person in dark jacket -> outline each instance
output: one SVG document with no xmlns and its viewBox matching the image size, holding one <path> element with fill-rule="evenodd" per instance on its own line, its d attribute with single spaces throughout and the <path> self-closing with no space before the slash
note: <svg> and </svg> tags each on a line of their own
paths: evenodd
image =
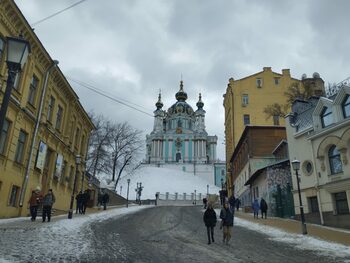
<svg viewBox="0 0 350 263">
<path fill-rule="evenodd" d="M 79 214 L 82 214 L 82 209 L 83 195 L 81 191 L 80 191 L 76 197 L 76 215 L 79 211 Z"/>
<path fill-rule="evenodd" d="M 221 220 L 222 218 L 223 236 L 223 242 L 226 243 L 227 246 L 231 238 L 231 233 L 233 225 L 233 214 L 230 209 L 228 203 L 225 203 L 223 208 L 221 209 L 220 216 Z"/>
<path fill-rule="evenodd" d="M 208 201 L 207 198 L 203 198 L 203 201 L 204 209 L 207 209 L 207 205 Z"/>
<path fill-rule="evenodd" d="M 102 197 L 102 202 L 104 209 L 102 210 L 106 210 L 107 203 L 109 202 L 109 196 L 107 192 L 105 192 Z"/>
<path fill-rule="evenodd" d="M 43 209 L 42 218 L 42 222 L 44 222 L 46 221 L 46 217 L 48 218 L 48 222 L 50 222 L 51 218 L 51 213 L 52 207 L 55 202 L 55 197 L 52 191 L 52 189 L 49 189 L 48 193 L 44 196 L 43 201 Z"/>
<path fill-rule="evenodd" d="M 42 196 L 41 196 L 39 191 L 32 191 L 32 194 L 29 201 L 28 202 L 30 207 L 31 221 L 35 221 L 36 220 L 37 212 L 39 206 L 41 202 Z"/>
<path fill-rule="evenodd" d="M 217 216 L 215 211 L 213 208 L 211 202 L 210 204 L 209 202 L 208 207 L 204 213 L 203 218 L 205 225 L 207 228 L 208 244 L 214 243 L 214 228 L 216 225 L 217 220 Z"/>
<path fill-rule="evenodd" d="M 257 199 L 255 199 L 252 205 L 254 214 L 254 218 L 259 218 L 258 214 L 260 209 L 260 207 L 259 203 Z"/>
<path fill-rule="evenodd" d="M 89 202 L 90 198 L 90 194 L 88 190 L 85 190 L 83 194 L 82 195 L 82 214 L 85 214 L 88 202 Z"/>
<path fill-rule="evenodd" d="M 235 209 L 235 204 L 236 200 L 233 194 L 229 197 L 228 201 L 230 208 L 232 212 L 233 214 Z"/>
<path fill-rule="evenodd" d="M 102 205 L 102 201 L 103 193 L 102 194 L 101 189 L 98 193 L 98 198 L 97 199 L 98 201 L 97 204 L 99 210 L 101 205 Z"/>
<path fill-rule="evenodd" d="M 238 212 L 241 202 L 239 201 L 241 200 L 237 198 L 236 201 L 236 209 Z"/>
<path fill-rule="evenodd" d="M 262 198 L 260 202 L 261 216 L 262 219 L 264 214 L 265 214 L 265 220 L 267 216 L 267 212 L 268 206 L 265 200 Z"/>
</svg>

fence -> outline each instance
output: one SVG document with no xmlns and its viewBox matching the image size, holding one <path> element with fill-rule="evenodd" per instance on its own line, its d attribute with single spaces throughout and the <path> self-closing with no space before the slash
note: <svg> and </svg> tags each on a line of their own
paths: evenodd
<svg viewBox="0 0 350 263">
<path fill-rule="evenodd" d="M 208 195 L 201 193 L 180 193 L 182 194 L 177 193 L 171 194 L 169 192 L 163 193 L 158 193 L 160 192 L 157 193 L 158 197 L 157 204 L 160 205 L 202 205 L 202 199 Z"/>
</svg>

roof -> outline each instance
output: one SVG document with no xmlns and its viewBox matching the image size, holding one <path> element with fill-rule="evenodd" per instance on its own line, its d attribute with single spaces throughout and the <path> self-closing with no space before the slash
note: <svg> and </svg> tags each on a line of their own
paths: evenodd
<svg viewBox="0 0 350 263">
<path fill-rule="evenodd" d="M 285 159 L 278 162 L 271 164 L 259 169 L 252 175 L 251 176 L 244 185 L 247 186 L 247 185 L 251 185 L 266 169 L 271 167 L 278 166 L 289 163 L 289 159 Z"/>
</svg>

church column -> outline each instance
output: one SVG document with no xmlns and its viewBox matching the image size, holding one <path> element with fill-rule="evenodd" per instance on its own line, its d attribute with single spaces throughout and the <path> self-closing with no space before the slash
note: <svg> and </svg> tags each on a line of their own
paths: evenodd
<svg viewBox="0 0 350 263">
<path fill-rule="evenodd" d="M 170 161 L 171 162 L 173 157 L 172 156 L 172 145 L 173 141 L 172 140 L 168 140 L 169 145 L 168 148 L 169 148 L 168 153 L 169 151 L 168 156 L 168 161 Z"/>
<path fill-rule="evenodd" d="M 195 150 L 194 146 L 195 142 L 196 141 L 192 140 L 191 146 L 192 148 L 191 155 L 192 159 L 191 157 L 193 163 L 195 160 L 194 156 L 195 156 L 194 148 Z"/>
<path fill-rule="evenodd" d="M 165 140 L 162 141 L 162 147 L 163 145 L 162 150 L 163 148 L 162 157 L 163 161 L 165 161 L 167 159 L 166 146 L 167 141 Z"/>
<path fill-rule="evenodd" d="M 203 159 L 204 157 L 206 162 L 207 158 L 206 147 L 206 142 L 204 139 L 202 144 L 203 146 Z"/>
<path fill-rule="evenodd" d="M 186 142 L 185 140 L 185 152 L 184 161 L 188 162 L 186 161 L 188 161 L 188 156 L 189 148 L 188 150 L 189 143 L 188 139 Z"/>
</svg>

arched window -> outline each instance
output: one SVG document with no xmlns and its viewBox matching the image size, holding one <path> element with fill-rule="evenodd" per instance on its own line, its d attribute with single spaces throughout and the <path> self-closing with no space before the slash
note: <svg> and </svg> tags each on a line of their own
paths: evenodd
<svg viewBox="0 0 350 263">
<path fill-rule="evenodd" d="M 326 107 L 325 107 L 322 112 L 321 114 L 321 118 L 322 126 L 323 128 L 328 126 L 333 123 L 332 116 L 332 112 L 330 108 Z"/>
<path fill-rule="evenodd" d="M 350 96 L 348 95 L 347 95 L 342 104 L 342 106 L 344 118 L 350 117 Z"/>
<path fill-rule="evenodd" d="M 178 121 L 178 127 L 181 128 L 182 126 L 182 122 L 180 118 Z"/>
<path fill-rule="evenodd" d="M 328 154 L 329 161 L 331 174 L 335 174 L 339 173 L 343 171 L 342 168 L 342 164 L 339 151 L 337 150 L 335 145 L 334 145 L 329 149 Z"/>
</svg>

